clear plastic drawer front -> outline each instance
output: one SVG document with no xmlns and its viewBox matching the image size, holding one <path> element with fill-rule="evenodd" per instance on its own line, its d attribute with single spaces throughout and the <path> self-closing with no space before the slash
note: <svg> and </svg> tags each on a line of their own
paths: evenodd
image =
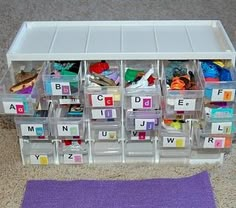
<svg viewBox="0 0 236 208">
<path fill-rule="evenodd" d="M 89 119 L 96 120 L 100 122 L 101 121 L 120 121 L 121 117 L 121 108 L 117 107 L 118 108 L 109 107 L 111 108 L 87 108 L 87 115 Z"/>
<path fill-rule="evenodd" d="M 79 164 L 88 163 L 89 161 L 89 149 L 88 144 L 83 142 L 84 141 L 79 140 L 75 141 L 75 140 L 70 141 L 69 139 L 69 142 L 62 141 L 59 143 L 58 152 L 59 160 L 59 164 Z"/>
<path fill-rule="evenodd" d="M 22 154 L 23 164 L 44 165 L 55 164 L 55 154 L 56 156 L 55 149 L 55 144 L 49 141 L 45 142 L 39 141 L 41 142 L 36 141 L 32 141 L 22 140 L 21 138 L 20 142 L 21 144 Z"/>
<path fill-rule="evenodd" d="M 33 117 L 16 117 L 15 120 L 17 135 L 20 137 L 33 137 L 41 139 L 49 136 L 50 135 L 49 122 L 49 121 L 47 117 L 43 118 Z"/>
<path fill-rule="evenodd" d="M 200 76 L 203 81 L 204 89 L 205 87 L 204 95 L 206 100 L 210 102 L 233 102 L 235 101 L 236 77 L 236 68 L 232 66 L 234 65 L 228 60 L 222 61 L 212 60 L 214 61 L 199 61 L 198 65 L 200 73 Z"/>
<path fill-rule="evenodd" d="M 118 141 L 105 141 L 103 142 L 92 142 L 92 161 L 95 163 L 101 163 L 118 162 L 122 162 L 122 143 Z"/>
<path fill-rule="evenodd" d="M 199 129 L 195 129 L 194 132 L 194 138 L 196 146 L 196 148 L 201 149 L 208 149 L 222 150 L 230 149 L 232 146 L 232 141 L 234 140 L 235 136 L 236 135 L 222 134 L 217 134 L 205 133 L 201 130 Z"/>
<path fill-rule="evenodd" d="M 61 63 L 54 62 L 50 63 L 48 63 L 46 68 L 44 70 L 42 77 L 45 95 L 50 96 L 52 95 L 57 96 L 74 96 L 79 95 L 79 91 L 82 67 L 79 63 L 81 63 L 77 60 L 75 64 L 72 60 L 72 62 L 67 63 L 64 65 Z M 72 72 L 71 68 L 74 67 Z M 74 71 L 77 70 L 77 72 Z"/>
<path fill-rule="evenodd" d="M 85 93 L 85 100 L 86 106 L 95 107 L 120 107 L 122 102 L 122 88 L 121 83 L 122 81 L 120 67 L 121 61 L 87 61 L 86 63 L 87 69 L 85 77 L 85 85 L 84 89 Z"/>
<path fill-rule="evenodd" d="M 136 141 L 127 141 L 125 144 L 125 161 L 128 162 L 155 162 L 155 153 L 156 153 L 155 149 L 155 145 L 154 138 L 151 139 L 153 140 L 147 141 L 142 141 L 144 142 Z"/>
<path fill-rule="evenodd" d="M 121 123 L 119 122 L 110 122 L 106 123 L 101 123 L 91 124 L 90 131 L 91 129 L 91 139 L 97 141 L 114 141 L 120 139 L 121 139 Z"/>
<path fill-rule="evenodd" d="M 164 105 L 166 117 L 170 117 L 172 115 L 184 114 L 189 115 L 193 115 L 197 111 L 201 111 L 203 102 L 203 91 L 204 93 L 202 82 L 199 75 L 196 64 L 192 61 L 163 61 L 160 67 L 161 67 L 162 81 L 161 81 L 164 98 Z"/>
<path fill-rule="evenodd" d="M 161 111 L 157 110 L 147 111 L 140 110 L 136 111 L 127 111 L 126 114 L 126 129 L 129 130 L 136 130 L 140 131 L 143 130 L 147 131 L 152 130 L 158 130 L 160 126 L 161 118 Z"/>
</svg>

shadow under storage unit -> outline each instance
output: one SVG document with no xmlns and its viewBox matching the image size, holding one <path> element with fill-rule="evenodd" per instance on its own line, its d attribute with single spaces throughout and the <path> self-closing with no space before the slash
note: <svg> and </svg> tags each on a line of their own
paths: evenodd
<svg viewBox="0 0 236 208">
<path fill-rule="evenodd" d="M 14 116 L 23 164 L 37 164 L 41 165 L 56 164 L 108 163 L 131 163 L 135 162 L 164 163 L 187 163 L 191 164 L 208 163 L 223 163 L 225 154 L 230 153 L 235 137 L 235 91 L 236 87 L 235 50 L 220 21 L 216 20 L 188 20 L 182 21 L 79 21 L 24 22 L 18 32 L 7 54 L 8 68 L 0 82 L 0 113 Z"/>
</svg>

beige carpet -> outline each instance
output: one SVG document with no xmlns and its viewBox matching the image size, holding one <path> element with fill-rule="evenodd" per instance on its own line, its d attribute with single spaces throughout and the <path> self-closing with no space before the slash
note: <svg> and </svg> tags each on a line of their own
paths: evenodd
<svg viewBox="0 0 236 208">
<path fill-rule="evenodd" d="M 234 45 L 236 45 L 236 27 L 235 23 L 236 17 L 236 0 L 197 0 L 193 1 L 189 0 L 182 0 L 176 1 L 172 0 L 129 0 L 125 1 L 119 0 L 59 0 L 55 1 L 41 0 L 0 0 L 0 78 L 6 67 L 6 59 L 5 54 L 22 22 L 28 20 L 132 20 L 138 19 L 141 20 L 151 19 L 155 20 L 162 19 L 220 19 L 222 22 Z M 32 179 L 79 179 L 83 178 L 96 179 L 137 179 L 148 178 L 171 177 L 180 177 L 192 175 L 204 170 L 209 171 L 218 206 L 224 208 L 229 207 L 236 208 L 236 147 L 234 147 L 231 154 L 227 156 L 224 165 L 183 166 L 139 164 L 101 165 L 67 166 L 60 166 L 38 167 L 33 166 L 25 167 L 22 166 L 19 150 L 19 146 L 13 122 L 8 117 L 2 116 L 0 120 L 0 189 L 0 208 L 12 208 L 19 207 L 23 196 L 24 188 L 27 180 Z"/>
</svg>

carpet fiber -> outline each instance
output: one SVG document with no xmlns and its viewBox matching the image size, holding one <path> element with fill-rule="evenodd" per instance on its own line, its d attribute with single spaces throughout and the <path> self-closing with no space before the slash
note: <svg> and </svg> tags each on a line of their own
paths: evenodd
<svg viewBox="0 0 236 208">
<path fill-rule="evenodd" d="M 22 206 L 22 208 L 65 208 L 63 207 L 77 208 L 81 207 L 86 208 L 102 208 L 106 207 L 111 208 L 166 208 L 216 208 L 215 204 L 210 180 L 207 172 L 206 171 L 190 177 L 175 179 L 157 179 L 135 180 L 76 180 L 68 181 L 46 180 L 34 180 L 28 181 Z"/>
</svg>

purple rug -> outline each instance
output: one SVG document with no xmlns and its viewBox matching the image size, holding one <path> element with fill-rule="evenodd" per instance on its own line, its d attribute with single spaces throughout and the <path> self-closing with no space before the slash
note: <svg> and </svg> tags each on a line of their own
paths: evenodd
<svg viewBox="0 0 236 208">
<path fill-rule="evenodd" d="M 216 208 L 212 189 L 208 173 L 206 172 L 201 173 L 190 177 L 175 179 L 156 179 L 134 180 L 84 180 L 66 181 L 44 180 L 32 180 L 27 182 L 26 189 L 22 205 L 22 208 L 102 208 Z"/>
</svg>

